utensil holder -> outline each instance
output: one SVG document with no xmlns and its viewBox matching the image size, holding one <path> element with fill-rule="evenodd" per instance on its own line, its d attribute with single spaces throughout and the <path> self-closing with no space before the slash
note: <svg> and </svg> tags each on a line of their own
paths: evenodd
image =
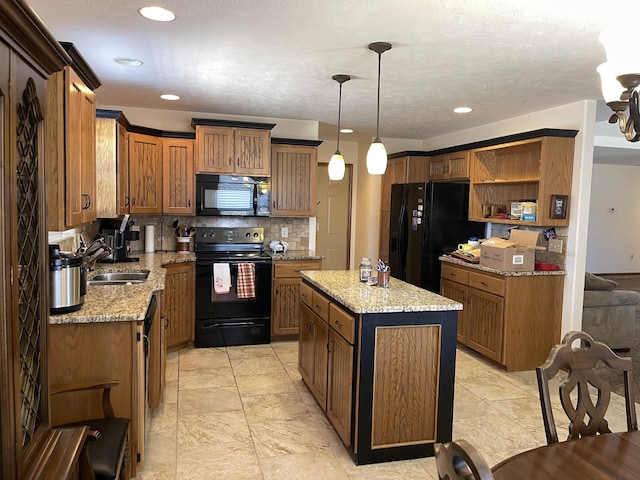
<svg viewBox="0 0 640 480">
<path fill-rule="evenodd" d="M 390 275 L 390 271 L 379 271 L 378 274 L 378 286 L 380 287 L 387 288 L 389 285 Z"/>
<path fill-rule="evenodd" d="M 191 237 L 177 237 L 176 248 L 177 252 L 183 253 L 187 253 L 190 252 L 190 243 Z"/>
</svg>

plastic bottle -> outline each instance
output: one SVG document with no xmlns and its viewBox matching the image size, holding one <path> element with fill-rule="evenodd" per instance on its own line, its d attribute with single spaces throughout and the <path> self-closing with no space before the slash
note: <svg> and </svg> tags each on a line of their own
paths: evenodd
<svg viewBox="0 0 640 480">
<path fill-rule="evenodd" d="M 359 269 L 359 278 L 361 282 L 367 282 L 372 275 L 372 264 L 370 258 L 362 257 Z"/>
</svg>

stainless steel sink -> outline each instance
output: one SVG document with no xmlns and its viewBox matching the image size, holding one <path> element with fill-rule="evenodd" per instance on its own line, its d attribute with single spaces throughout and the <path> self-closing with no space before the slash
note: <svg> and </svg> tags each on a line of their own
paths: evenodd
<svg viewBox="0 0 640 480">
<path fill-rule="evenodd" d="M 112 285 L 133 284 L 137 284 L 145 282 L 149 275 L 149 271 L 147 269 L 142 271 L 128 272 L 113 272 L 97 274 L 87 281 L 88 285 Z"/>
</svg>

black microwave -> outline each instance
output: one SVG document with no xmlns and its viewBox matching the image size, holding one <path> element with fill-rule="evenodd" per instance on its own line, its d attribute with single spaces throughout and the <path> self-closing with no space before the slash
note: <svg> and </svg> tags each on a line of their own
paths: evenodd
<svg viewBox="0 0 640 480">
<path fill-rule="evenodd" d="M 255 177 L 222 175 L 196 174 L 196 215 L 207 216 L 237 215 L 242 216 L 270 216 L 271 186 L 269 177 Z"/>
</svg>

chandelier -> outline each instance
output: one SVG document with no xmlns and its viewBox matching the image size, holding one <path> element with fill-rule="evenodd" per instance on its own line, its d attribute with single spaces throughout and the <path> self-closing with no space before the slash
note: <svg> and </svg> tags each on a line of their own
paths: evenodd
<svg viewBox="0 0 640 480">
<path fill-rule="evenodd" d="M 607 56 L 607 61 L 597 67 L 597 71 L 600 75 L 603 96 L 607 104 L 614 112 L 609 119 L 609 123 L 613 124 L 617 122 L 627 141 L 636 142 L 640 139 L 640 118 L 638 86 L 640 86 L 640 66 L 632 64 L 629 60 L 637 55 L 628 51 L 636 45 L 629 41 L 623 36 L 617 35 L 612 31 L 605 31 L 599 36 L 599 40 L 604 46 Z"/>
</svg>

